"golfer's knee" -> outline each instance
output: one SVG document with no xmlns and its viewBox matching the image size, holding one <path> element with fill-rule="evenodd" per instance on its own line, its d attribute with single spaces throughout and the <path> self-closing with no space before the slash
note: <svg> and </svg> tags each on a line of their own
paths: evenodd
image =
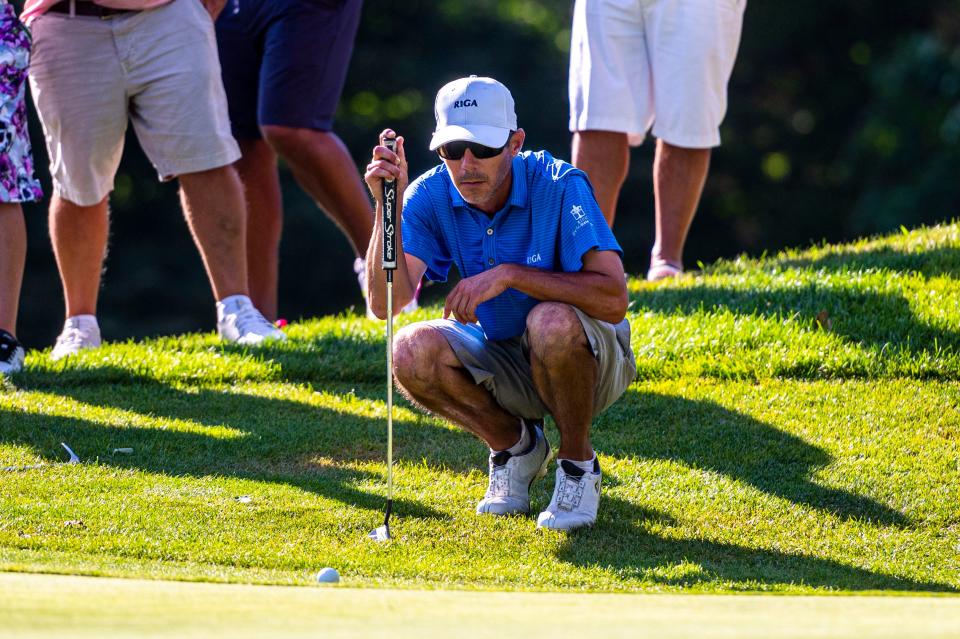
<svg viewBox="0 0 960 639">
<path fill-rule="evenodd" d="M 394 373 L 399 383 L 411 391 L 429 387 L 437 380 L 437 367 L 445 358 L 445 351 L 449 351 L 449 346 L 442 334 L 433 327 L 414 324 L 404 328 L 395 335 L 393 349 Z"/>
<path fill-rule="evenodd" d="M 526 324 L 528 342 L 532 355 L 543 362 L 558 361 L 574 355 L 580 355 L 582 350 L 588 348 L 588 343 L 580 320 L 573 308 L 568 304 L 552 302 L 545 302 L 538 305 L 528 314 Z"/>
</svg>

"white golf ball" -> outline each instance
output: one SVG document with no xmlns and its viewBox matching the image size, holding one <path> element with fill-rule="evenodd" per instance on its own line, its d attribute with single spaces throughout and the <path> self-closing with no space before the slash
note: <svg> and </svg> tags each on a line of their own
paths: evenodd
<svg viewBox="0 0 960 639">
<path fill-rule="evenodd" d="M 336 569 L 329 567 L 325 567 L 318 572 L 316 579 L 318 583 L 339 583 L 339 574 Z"/>
</svg>

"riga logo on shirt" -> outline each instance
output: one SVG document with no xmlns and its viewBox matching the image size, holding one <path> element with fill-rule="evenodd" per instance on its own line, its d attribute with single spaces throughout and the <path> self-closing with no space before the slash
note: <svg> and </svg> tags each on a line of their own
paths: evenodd
<svg viewBox="0 0 960 639">
<path fill-rule="evenodd" d="M 578 205 L 573 205 L 570 211 L 570 213 L 574 220 L 576 225 L 572 232 L 574 236 L 582 228 L 592 224 L 590 220 L 585 213 L 582 206 Z"/>
</svg>

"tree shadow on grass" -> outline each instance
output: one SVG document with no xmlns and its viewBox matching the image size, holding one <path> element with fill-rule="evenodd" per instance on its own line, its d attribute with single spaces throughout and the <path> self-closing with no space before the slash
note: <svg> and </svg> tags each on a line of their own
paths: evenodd
<svg viewBox="0 0 960 639">
<path fill-rule="evenodd" d="M 761 289 L 744 289 L 701 283 L 691 287 L 674 289 L 670 288 L 645 289 L 632 293 L 633 310 L 639 313 L 650 311 L 666 314 L 680 313 L 688 315 L 703 311 L 729 311 L 735 314 L 776 318 L 798 318 L 806 321 L 812 330 L 818 326 L 816 317 L 825 311 L 830 322 L 830 331 L 850 342 L 878 348 L 901 348 L 914 355 L 929 351 L 935 345 L 941 349 L 960 351 L 960 332 L 936 326 L 917 316 L 907 299 L 901 296 L 854 289 L 812 284 L 802 286 Z"/>
<path fill-rule="evenodd" d="M 880 247 L 869 250 L 849 250 L 828 254 L 818 258 L 800 258 L 777 260 L 776 265 L 789 268 L 824 270 L 835 272 L 853 272 L 871 269 L 883 269 L 904 273 L 919 273 L 928 278 L 944 276 L 955 278 L 960 277 L 960 248 L 951 246 L 942 246 L 935 248 L 908 252 L 890 247 Z"/>
<path fill-rule="evenodd" d="M 732 587 L 753 590 L 771 586 L 801 586 L 858 591 L 883 590 L 955 592 L 957 588 L 949 584 L 914 579 L 879 573 L 847 565 L 833 560 L 698 539 L 671 539 L 652 534 L 644 528 L 650 524 L 671 524 L 669 516 L 608 495 L 603 498 L 597 523 L 594 527 L 570 532 L 557 554 L 559 559 L 578 566 L 610 568 L 627 578 L 679 587 L 715 585 L 725 589 Z"/>
<path fill-rule="evenodd" d="M 294 401 L 202 388 L 175 388 L 148 378 L 133 384 L 94 384 L 55 388 L 55 392 L 90 405 L 116 408 L 132 413 L 185 421 L 212 429 L 232 429 L 222 436 L 155 428 L 115 427 L 86 423 L 67 428 L 43 428 L 45 417 L 33 415 L 34 425 L 26 425 L 27 414 L 16 414 L 16 427 L 0 430 L 0 439 L 33 446 L 37 450 L 59 452 L 59 441 L 67 441 L 83 450 L 105 454 L 116 447 L 136 447 L 136 458 L 113 457 L 105 463 L 138 467 L 151 472 L 202 476 L 217 474 L 288 483 L 362 507 L 381 508 L 381 498 L 360 492 L 353 486 L 370 475 L 335 463 L 354 460 L 382 462 L 385 458 L 385 417 L 375 418 Z M 907 526 L 910 522 L 899 512 L 866 497 L 812 483 L 810 475 L 833 460 L 825 451 L 771 426 L 708 401 L 697 401 L 629 390 L 623 398 L 597 420 L 593 439 L 598 449 L 614 456 L 671 459 L 695 468 L 716 471 L 793 502 L 849 518 L 860 518 L 887 525 Z M 482 468 L 485 451 L 469 434 L 439 426 L 423 415 L 395 421 L 395 459 L 424 460 L 457 473 Z M 372 387 L 329 389 L 362 401 L 383 399 Z M 413 503 L 400 505 L 412 517 L 423 509 Z M 96 378 L 116 376 L 100 368 Z M 463 454 L 476 447 L 477 456 Z"/>
<path fill-rule="evenodd" d="M 819 485 L 811 480 L 811 474 L 834 461 L 827 452 L 791 434 L 710 401 L 689 399 L 629 389 L 621 399 L 598 419 L 593 431 L 593 440 L 597 449 L 616 457 L 631 457 L 677 461 L 688 467 L 716 472 L 753 486 L 766 493 L 843 518 L 864 519 L 878 524 L 906 527 L 911 523 L 902 513 L 872 499 L 843 490 Z"/>
<path fill-rule="evenodd" d="M 592 434 L 596 449 L 614 457 L 671 460 L 692 468 L 716 472 L 792 502 L 841 517 L 867 520 L 880 525 L 907 526 L 910 522 L 899 512 L 870 498 L 838 489 L 823 487 L 810 480 L 811 473 L 833 461 L 828 452 L 741 413 L 733 412 L 715 403 L 629 390 L 624 397 L 598 419 Z M 570 533 L 556 556 L 574 565 L 609 567 L 628 578 L 680 587 L 714 585 L 754 590 L 772 586 L 803 585 L 813 587 L 853 590 L 957 591 L 953 585 L 882 574 L 821 558 L 698 539 L 673 539 L 649 532 L 650 525 L 673 525 L 670 515 L 645 508 L 606 492 L 595 527 Z M 619 482 L 604 480 L 608 489 Z"/>
<path fill-rule="evenodd" d="M 324 335 L 307 339 L 290 340 L 279 347 L 261 351 L 262 356 L 269 358 L 279 366 L 280 372 L 276 381 L 295 384 L 307 384 L 315 390 L 348 393 L 365 400 L 385 402 L 386 392 L 385 337 L 378 333 L 372 338 L 362 335 L 349 337 Z M 422 409 L 414 406 L 394 387 L 394 404 L 411 410 L 418 416 L 410 422 L 395 421 L 395 428 L 399 426 L 394 439 L 395 452 L 402 458 L 414 459 L 421 458 L 455 472 L 465 472 L 486 467 L 488 449 L 480 440 L 456 427 L 438 428 L 432 420 L 444 420 L 426 415 Z M 236 356 L 249 355 L 249 350 L 233 345 L 222 345 L 221 350 Z"/>
<path fill-rule="evenodd" d="M 192 422 L 195 430 L 187 431 L 170 428 L 110 425 L 73 417 L 59 417 L 0 408 L 0 441 L 27 446 L 48 461 L 62 460 L 60 442 L 65 440 L 83 459 L 98 457 L 100 463 L 166 475 L 225 476 L 288 484 L 362 509 L 382 510 L 384 496 L 359 489 L 357 485 L 366 481 L 382 481 L 382 476 L 340 463 L 355 461 L 384 462 L 386 453 L 386 419 L 362 416 L 327 408 L 319 408 L 295 401 L 200 388 L 175 388 L 150 379 L 141 379 L 135 384 L 111 385 L 96 384 L 56 388 L 56 393 L 90 405 L 115 408 L 135 414 Z M 395 424 L 395 459 L 422 457 L 422 437 L 411 437 L 418 449 L 413 451 L 403 435 L 407 429 L 430 430 L 429 436 L 435 440 L 458 439 L 438 447 L 442 450 L 455 448 L 469 437 L 420 423 L 411 426 L 399 419 Z M 444 519 L 448 516 L 414 501 L 397 499 L 394 510 L 410 517 Z M 134 448 L 135 455 L 110 455 L 113 448 Z M 210 429 L 210 433 L 196 432 L 196 425 Z"/>
<path fill-rule="evenodd" d="M 346 337 L 338 337 L 327 335 L 319 335 L 310 338 L 291 340 L 268 352 L 267 356 L 280 366 L 282 381 L 299 383 L 316 383 L 339 382 L 353 384 L 386 384 L 385 336 L 370 337 L 362 335 Z M 223 350 L 227 352 L 243 352 L 239 347 L 224 344 Z"/>
</svg>

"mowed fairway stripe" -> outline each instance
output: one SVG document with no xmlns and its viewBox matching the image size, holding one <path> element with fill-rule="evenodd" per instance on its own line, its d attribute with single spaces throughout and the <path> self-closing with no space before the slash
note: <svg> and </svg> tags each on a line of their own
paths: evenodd
<svg viewBox="0 0 960 639">
<path fill-rule="evenodd" d="M 568 637 L 766 638 L 959 637 L 960 633 L 960 597 L 860 596 L 650 595 L 352 589 L 340 587 L 293 587 L 174 582 L 10 573 L 0 573 L 0 637 L 214 637 L 357 637 L 372 636 L 396 638 L 537 636 Z"/>
</svg>

